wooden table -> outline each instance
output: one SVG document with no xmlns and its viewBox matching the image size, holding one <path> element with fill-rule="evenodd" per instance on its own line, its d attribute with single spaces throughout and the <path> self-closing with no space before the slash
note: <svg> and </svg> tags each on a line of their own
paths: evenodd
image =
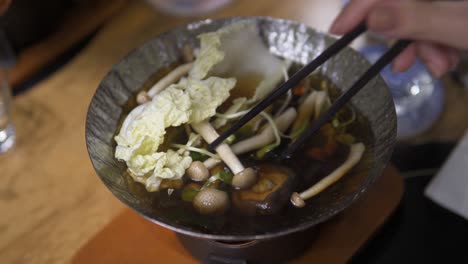
<svg viewBox="0 0 468 264">
<path fill-rule="evenodd" d="M 0 213 L 0 263 L 67 263 L 80 247 L 122 210 L 123 205 L 115 199 L 100 181 L 93 170 L 85 148 L 84 131 L 85 117 L 88 104 L 99 82 L 110 68 L 114 64 L 131 49 L 140 45 L 161 32 L 176 26 L 199 18 L 176 18 L 156 12 L 143 2 L 131 0 L 129 5 L 99 32 L 87 47 L 67 65 L 29 91 L 15 99 L 14 117 L 18 132 L 17 148 L 7 155 L 0 156 Z M 339 9 L 341 1 L 315 1 L 305 0 L 283 1 L 255 0 L 257 1 L 238 0 L 226 8 L 216 13 L 211 17 L 220 17 L 238 15 L 266 15 L 297 20 L 323 30 L 327 29 L 334 15 Z M 448 131 L 436 129 L 433 138 L 454 139 L 460 136 L 466 126 Z M 463 111 L 468 102 L 467 95 L 456 94 L 450 98 L 462 105 L 458 118 L 462 118 L 468 114 Z M 450 115 L 440 122 L 458 127 L 464 119 L 457 119 L 457 116 Z"/>
</svg>

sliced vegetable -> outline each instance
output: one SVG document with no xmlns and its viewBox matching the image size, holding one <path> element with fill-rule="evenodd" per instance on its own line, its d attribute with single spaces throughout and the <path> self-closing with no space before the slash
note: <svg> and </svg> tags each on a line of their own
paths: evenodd
<svg viewBox="0 0 468 264">
<path fill-rule="evenodd" d="M 190 153 L 190 157 L 191 157 L 193 161 L 203 161 L 210 157 L 207 155 L 205 155 L 199 152 L 191 151 Z"/>
<path fill-rule="evenodd" d="M 261 132 L 247 139 L 238 142 L 232 145 L 232 149 L 235 153 L 240 154 L 246 153 L 256 149 L 258 149 L 273 142 L 276 138 L 275 134 L 274 129 L 269 123 Z M 292 123 L 296 117 L 297 114 L 295 109 L 292 107 L 286 110 L 283 114 L 276 118 L 274 122 L 276 125 L 278 131 L 284 132 Z"/>
<path fill-rule="evenodd" d="M 219 128 L 225 125 L 230 117 L 232 117 L 232 115 L 244 111 L 240 111 L 244 106 L 245 105 L 247 100 L 244 96 L 240 98 L 236 98 L 231 105 L 228 110 L 226 110 L 224 114 L 217 114 L 217 119 L 214 120 L 212 124 L 215 128 Z"/>
<path fill-rule="evenodd" d="M 336 117 L 334 118 L 332 123 L 335 128 L 343 128 L 352 124 L 356 119 L 356 114 L 355 110 L 351 107 L 350 107 L 346 109 L 345 110 L 349 109 L 348 113 L 349 112 L 351 116 L 348 120 L 340 121 L 338 117 Z"/>
<path fill-rule="evenodd" d="M 226 184 L 230 184 L 232 183 L 233 175 L 231 172 L 225 171 L 224 170 L 222 171 L 218 174 L 217 173 L 217 178 L 223 182 L 228 183 Z"/>
<path fill-rule="evenodd" d="M 235 86 L 236 80 L 232 78 L 226 79 L 215 77 L 210 77 L 204 80 L 183 79 L 177 84 L 173 84 L 160 92 L 151 101 L 134 108 L 124 121 L 118 135 L 114 138 L 117 144 L 115 158 L 126 162 L 128 169 L 135 180 L 146 185 L 147 191 L 155 191 L 159 190 L 159 184 L 162 179 L 180 179 L 192 162 L 191 157 L 171 150 L 164 152 L 158 150 L 163 142 L 167 128 L 179 126 L 186 123 L 198 122 L 211 117 L 216 113 L 216 108 L 222 104 L 229 96 L 231 89 Z M 179 145 L 179 147 L 194 151 L 208 153 L 198 148 Z"/>
<path fill-rule="evenodd" d="M 234 135 L 230 135 L 227 139 L 226 137 L 225 143 L 230 145 L 231 144 L 236 140 L 236 136 L 233 134 Z"/>
<path fill-rule="evenodd" d="M 317 94 L 317 92 L 316 91 L 312 91 L 305 99 L 299 107 L 298 110 L 298 115 L 292 126 L 291 131 L 291 137 L 294 139 L 302 133 L 303 131 L 307 126 L 310 121 L 312 116 L 315 109 L 315 102 Z"/>
<path fill-rule="evenodd" d="M 198 135 L 194 133 L 189 133 L 189 138 L 187 142 L 184 147 L 179 148 L 178 153 L 181 154 L 185 153 L 186 152 L 188 147 L 196 146 L 200 143 L 200 139 L 201 139 L 200 135 Z M 184 125 L 185 130 L 187 130 L 187 125 Z M 179 144 L 177 144 L 180 146 L 183 146 Z"/>
<path fill-rule="evenodd" d="M 266 146 L 262 147 L 258 152 L 257 150 L 256 157 L 259 158 L 263 158 L 266 154 L 266 153 L 271 151 L 281 144 L 281 141 L 280 132 L 277 127 L 275 122 L 271 116 L 264 112 L 261 112 L 261 114 L 268 122 L 270 126 L 273 130 L 273 133 L 275 137 L 275 142 Z"/>
<path fill-rule="evenodd" d="M 182 200 L 188 202 L 192 202 L 193 200 L 200 190 L 200 185 L 192 183 L 188 184 L 187 184 L 182 191 L 181 196 Z"/>
<path fill-rule="evenodd" d="M 258 159 L 260 159 L 264 158 L 267 153 L 275 149 L 279 144 L 275 143 L 264 146 L 255 153 L 255 157 Z"/>
<path fill-rule="evenodd" d="M 215 176 L 211 176 L 203 185 L 201 188 L 201 190 L 202 190 L 206 188 L 211 188 L 214 183 L 218 181 L 218 178 Z"/>
<path fill-rule="evenodd" d="M 179 144 L 171 144 L 171 146 L 184 150 L 187 150 L 193 152 L 197 152 L 202 154 L 213 158 L 217 158 L 218 157 L 216 154 L 212 153 L 205 149 L 193 147 L 188 146 Z"/>
</svg>

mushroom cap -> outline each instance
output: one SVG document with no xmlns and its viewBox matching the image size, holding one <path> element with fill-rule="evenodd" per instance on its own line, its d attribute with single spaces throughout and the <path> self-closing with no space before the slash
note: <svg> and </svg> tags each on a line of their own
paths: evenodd
<svg viewBox="0 0 468 264">
<path fill-rule="evenodd" d="M 305 202 L 300 196 L 297 192 L 295 192 L 291 195 L 291 199 L 290 200 L 293 205 L 298 208 L 301 208 L 305 206 Z"/>
<path fill-rule="evenodd" d="M 206 166 L 205 166 L 203 162 L 199 161 L 194 161 L 189 167 L 186 172 L 190 179 L 194 181 L 204 181 L 208 179 L 210 175 L 210 173 Z"/>
<path fill-rule="evenodd" d="M 151 99 L 147 93 L 146 91 L 142 91 L 138 93 L 137 96 L 136 100 L 138 104 L 143 104 L 149 101 L 151 101 Z"/>
<path fill-rule="evenodd" d="M 238 173 L 233 176 L 232 183 L 233 186 L 238 189 L 245 189 L 249 188 L 256 183 L 257 179 L 257 173 L 254 169 L 249 167 Z"/>
<path fill-rule="evenodd" d="M 193 201 L 194 208 L 201 214 L 205 215 L 220 214 L 226 211 L 229 207 L 230 203 L 228 194 L 226 192 L 216 189 L 211 188 L 207 188 L 200 191 L 195 197 Z"/>
</svg>

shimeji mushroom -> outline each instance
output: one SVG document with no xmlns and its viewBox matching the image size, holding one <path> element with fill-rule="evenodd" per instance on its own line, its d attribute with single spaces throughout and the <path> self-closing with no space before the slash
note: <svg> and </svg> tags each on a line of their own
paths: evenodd
<svg viewBox="0 0 468 264">
<path fill-rule="evenodd" d="M 193 62 L 188 62 L 190 63 L 183 64 L 179 66 L 172 71 L 161 79 L 155 84 L 147 91 L 141 91 L 137 96 L 137 103 L 141 104 L 148 101 L 158 93 L 170 85 L 173 84 L 188 73 L 192 68 L 194 64 Z"/>
<path fill-rule="evenodd" d="M 253 185 L 256 181 L 256 172 L 251 168 L 245 168 L 231 149 L 225 142 L 216 148 L 216 152 L 217 152 L 221 160 L 223 160 L 230 169 L 234 175 L 232 181 L 232 185 L 237 188 L 242 189 L 248 188 Z M 219 135 L 209 122 L 206 120 L 196 123 L 192 124 L 193 129 L 204 138 L 207 143 L 210 143 L 216 139 Z"/>
<path fill-rule="evenodd" d="M 203 162 L 204 166 L 208 169 L 212 169 L 213 168 L 221 162 L 221 160 L 219 159 L 213 158 L 209 158 L 204 161 Z"/>
<path fill-rule="evenodd" d="M 365 147 L 363 143 L 357 143 L 350 146 L 350 151 L 346 160 L 344 163 L 327 176 L 306 190 L 300 193 L 294 192 L 292 195 L 290 200 L 293 205 L 299 208 L 305 206 L 304 200 L 308 199 L 318 194 L 341 178 L 352 168 L 360 161 L 365 150 Z"/>
<path fill-rule="evenodd" d="M 204 181 L 208 179 L 210 175 L 210 173 L 206 166 L 201 162 L 199 161 L 194 161 L 187 170 L 186 173 L 192 181 Z"/>
<path fill-rule="evenodd" d="M 229 197 L 226 192 L 217 189 L 211 188 L 206 188 L 198 192 L 198 194 L 194 197 L 193 202 L 194 208 L 201 214 L 208 215 L 217 214 L 221 214 L 226 211 L 229 207 L 230 203 L 229 201 Z"/>
<path fill-rule="evenodd" d="M 301 134 L 307 126 L 310 121 L 311 121 L 312 117 L 317 118 L 320 114 L 324 104 L 328 98 L 327 92 L 323 91 L 312 91 L 305 99 L 301 104 L 298 109 L 298 117 L 295 121 L 292 127 L 291 132 L 292 137 L 294 138 Z"/>
<path fill-rule="evenodd" d="M 233 152 L 238 155 L 246 153 L 253 150 L 258 149 L 272 143 L 275 139 L 274 131 L 269 123 L 260 133 L 256 135 L 241 141 L 231 146 Z M 281 132 L 283 132 L 289 127 L 296 117 L 297 113 L 294 108 L 289 108 L 274 120 L 278 130 Z M 221 160 L 214 158 L 209 158 L 203 162 L 208 169 L 212 168 L 221 162 Z"/>
<path fill-rule="evenodd" d="M 324 91 L 318 91 L 320 92 L 316 92 L 315 105 L 314 118 L 317 119 L 321 113 L 322 111 L 323 106 L 326 101 L 328 97 L 326 92 Z"/>
<path fill-rule="evenodd" d="M 312 91 L 304 100 L 298 108 L 298 116 L 294 123 L 292 127 L 292 131 L 293 135 L 295 134 L 299 134 L 307 124 L 310 118 L 314 111 L 315 101 L 317 96 L 317 92 L 316 91 Z"/>
<path fill-rule="evenodd" d="M 260 133 L 244 140 L 238 142 L 232 145 L 232 150 L 237 154 L 243 154 L 253 150 L 258 149 L 267 145 L 271 143 L 275 140 L 274 129 L 270 124 L 260 132 Z M 297 115 L 296 110 L 292 107 L 286 110 L 279 116 L 275 119 L 275 123 L 278 131 L 283 132 L 290 126 L 295 119 Z"/>
</svg>

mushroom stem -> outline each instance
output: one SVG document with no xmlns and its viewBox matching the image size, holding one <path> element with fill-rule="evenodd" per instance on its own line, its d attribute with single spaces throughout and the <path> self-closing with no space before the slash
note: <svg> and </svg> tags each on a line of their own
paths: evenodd
<svg viewBox="0 0 468 264">
<path fill-rule="evenodd" d="M 298 110 L 298 117 L 295 121 L 292 127 L 292 131 L 293 133 L 301 129 L 307 122 L 310 118 L 314 111 L 315 99 L 317 95 L 317 93 L 318 92 L 312 91 L 305 99 L 299 107 Z"/>
<path fill-rule="evenodd" d="M 194 63 L 190 61 L 190 63 L 183 64 L 179 66 L 172 71 L 161 79 L 155 84 L 151 87 L 151 88 L 147 93 L 148 96 L 152 98 L 153 97 L 158 93 L 170 85 L 174 83 L 189 72 L 192 68 Z"/>
<path fill-rule="evenodd" d="M 275 139 L 273 128 L 271 125 L 267 125 L 260 133 L 247 139 L 238 142 L 232 146 L 232 150 L 237 154 L 243 154 L 256 149 L 260 148 L 273 142 Z M 292 123 L 296 117 L 298 112 L 292 107 L 286 110 L 279 116 L 275 119 L 275 123 L 279 131 L 284 132 Z"/>
<path fill-rule="evenodd" d="M 248 188 L 256 182 L 256 171 L 251 168 L 245 168 L 231 149 L 228 144 L 224 143 L 215 148 L 219 156 L 230 169 L 234 175 L 232 181 L 232 186 L 239 189 L 243 189 Z M 192 125 L 195 131 L 199 133 L 204 139 L 208 143 L 213 142 L 219 135 L 209 122 L 206 120 L 201 122 L 193 124 Z"/>
<path fill-rule="evenodd" d="M 219 145 L 216 149 L 216 151 L 220 157 L 226 164 L 231 170 L 233 174 L 237 174 L 245 169 L 244 167 L 237 157 L 226 143 L 224 143 Z M 220 136 L 219 135 L 209 122 L 206 120 L 196 123 L 192 124 L 192 128 L 199 134 L 203 137 L 206 142 L 210 143 Z"/>
<path fill-rule="evenodd" d="M 301 207 L 306 204 L 301 202 L 312 197 L 318 194 L 341 178 L 360 161 L 365 150 L 365 147 L 363 143 L 357 143 L 350 146 L 350 151 L 346 160 L 344 163 L 327 176 L 306 190 L 299 194 L 295 193 L 291 196 L 291 203 L 297 207 Z"/>
<path fill-rule="evenodd" d="M 221 161 L 222 160 L 213 158 L 209 158 L 207 159 L 203 162 L 203 163 L 208 170 L 209 168 L 209 170 L 213 168 L 221 162 Z"/>
<path fill-rule="evenodd" d="M 271 143 L 275 140 L 273 129 L 269 123 L 263 131 L 259 134 L 252 137 L 239 142 L 231 146 L 233 152 L 238 155 L 246 153 L 253 150 L 258 149 L 267 145 Z M 279 131 L 283 132 L 289 127 L 296 117 L 297 113 L 295 109 L 292 107 L 286 110 L 279 116 L 275 119 L 275 123 Z M 219 159 L 209 158 L 203 162 L 208 169 L 212 168 L 221 162 Z"/>
<path fill-rule="evenodd" d="M 247 100 L 246 98 L 242 97 L 241 98 L 237 98 L 229 108 L 225 111 L 224 115 L 234 114 L 235 113 L 239 111 L 244 105 Z M 224 117 L 218 117 L 213 123 L 213 125 L 215 128 L 219 128 L 223 126 L 227 123 L 228 119 Z"/>
<path fill-rule="evenodd" d="M 195 56 L 193 47 L 191 45 L 187 44 L 183 47 L 182 51 L 183 59 L 185 62 L 191 62 L 195 60 Z"/>
<path fill-rule="evenodd" d="M 326 91 L 320 91 L 315 94 L 317 94 L 315 100 L 315 105 L 314 118 L 317 119 L 321 113 L 322 109 L 323 106 L 326 101 L 327 97 L 327 95 Z"/>
</svg>

